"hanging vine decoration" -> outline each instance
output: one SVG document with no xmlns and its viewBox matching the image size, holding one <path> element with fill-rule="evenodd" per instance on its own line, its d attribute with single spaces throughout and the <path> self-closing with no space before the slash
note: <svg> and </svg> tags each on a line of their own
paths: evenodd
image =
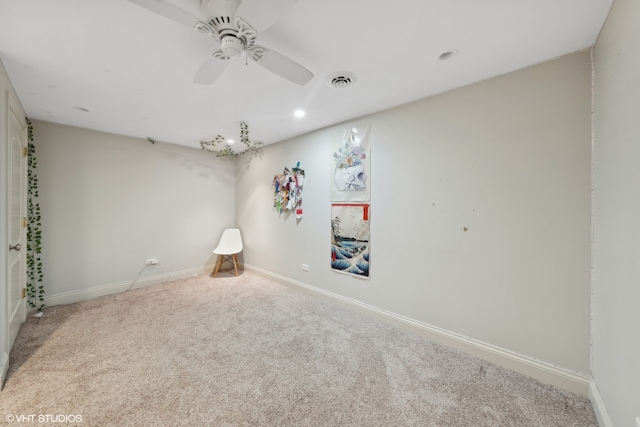
<svg viewBox="0 0 640 427">
<path fill-rule="evenodd" d="M 44 308 L 43 264 L 41 258 L 42 244 L 41 219 L 40 206 L 36 199 L 39 197 L 38 190 L 38 179 L 35 170 L 37 166 L 37 160 L 35 156 L 35 149 L 33 131 L 33 126 L 27 118 L 28 132 L 28 167 L 27 172 L 28 182 L 27 205 L 27 251 L 26 255 L 27 263 L 27 302 L 30 307 L 40 311 Z"/>
<path fill-rule="evenodd" d="M 241 151 L 235 152 L 229 144 L 225 145 L 224 149 L 220 150 L 215 149 L 226 140 L 220 135 L 215 136 L 211 141 L 201 141 L 201 148 L 208 151 L 215 152 L 217 157 L 221 157 L 232 156 L 236 157 L 247 152 L 253 152 L 256 157 L 262 158 L 263 154 L 262 148 L 264 144 L 262 142 L 252 141 L 249 138 L 249 131 L 248 126 L 244 121 L 240 121 L 240 141 L 244 144 L 245 148 Z"/>
</svg>

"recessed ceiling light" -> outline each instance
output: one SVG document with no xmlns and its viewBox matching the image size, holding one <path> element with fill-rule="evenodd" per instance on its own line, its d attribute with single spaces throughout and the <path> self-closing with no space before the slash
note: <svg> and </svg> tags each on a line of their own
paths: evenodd
<svg viewBox="0 0 640 427">
<path fill-rule="evenodd" d="M 231 139 L 227 139 L 226 141 L 228 144 L 232 144 L 235 143 L 235 140 Z"/>
<path fill-rule="evenodd" d="M 294 116 L 297 118 L 302 118 L 306 116 L 306 112 L 300 109 L 299 109 L 294 112 Z"/>
<path fill-rule="evenodd" d="M 90 112 L 90 110 L 84 107 L 77 106 L 73 106 L 73 108 L 79 111 L 84 112 Z"/>
<path fill-rule="evenodd" d="M 456 55 L 457 53 L 458 52 L 454 49 L 449 49 L 440 54 L 438 58 L 440 60 L 446 60 L 450 59 Z"/>
</svg>

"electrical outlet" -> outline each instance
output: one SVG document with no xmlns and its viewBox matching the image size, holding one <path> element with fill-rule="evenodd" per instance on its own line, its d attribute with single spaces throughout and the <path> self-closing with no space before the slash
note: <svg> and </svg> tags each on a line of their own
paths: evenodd
<svg viewBox="0 0 640 427">
<path fill-rule="evenodd" d="M 155 265 L 159 263 L 158 259 L 146 259 L 146 265 Z"/>
<path fill-rule="evenodd" d="M 302 269 L 303 271 L 307 271 L 308 273 L 309 269 L 309 265 L 305 264 L 302 264 Z"/>
</svg>

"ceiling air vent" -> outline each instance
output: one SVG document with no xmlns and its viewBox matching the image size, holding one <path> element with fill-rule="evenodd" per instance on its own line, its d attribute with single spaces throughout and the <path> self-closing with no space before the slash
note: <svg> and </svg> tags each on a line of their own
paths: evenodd
<svg viewBox="0 0 640 427">
<path fill-rule="evenodd" d="M 332 87 L 339 89 L 346 88 L 352 86 L 356 82 L 357 78 L 353 73 L 343 71 L 334 73 L 327 78 L 327 84 Z"/>
</svg>

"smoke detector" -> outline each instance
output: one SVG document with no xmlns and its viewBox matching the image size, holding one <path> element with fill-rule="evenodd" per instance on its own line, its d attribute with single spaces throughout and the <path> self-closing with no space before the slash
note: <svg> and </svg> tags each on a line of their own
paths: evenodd
<svg viewBox="0 0 640 427">
<path fill-rule="evenodd" d="M 352 86 L 357 80 L 356 76 L 352 73 L 345 71 L 341 71 L 331 74 L 327 79 L 327 84 L 332 87 L 338 89 L 346 88 Z"/>
</svg>

